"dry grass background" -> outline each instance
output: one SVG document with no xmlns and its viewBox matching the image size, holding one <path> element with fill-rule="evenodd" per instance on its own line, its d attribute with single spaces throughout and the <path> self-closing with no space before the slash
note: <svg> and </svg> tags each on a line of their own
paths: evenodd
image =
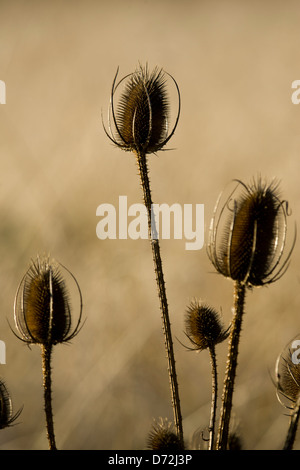
<svg viewBox="0 0 300 470">
<path fill-rule="evenodd" d="M 207 229 L 217 195 L 232 178 L 250 179 L 257 174 L 280 178 L 283 197 L 288 199 L 298 226 L 300 209 L 299 188 L 300 108 L 291 102 L 291 82 L 299 78 L 300 2 L 259 2 L 175 0 L 47 1 L 0 1 L 0 77 L 7 85 L 7 104 L 0 106 L 0 221 L 0 339 L 6 342 L 7 359 L 0 371 L 12 395 L 15 410 L 25 405 L 18 425 L 1 432 L 0 449 L 46 449 L 41 382 L 40 352 L 38 347 L 27 348 L 12 335 L 7 320 L 13 323 L 13 301 L 18 284 L 30 261 L 38 253 L 49 253 L 72 270 L 82 289 L 86 324 L 71 345 L 55 346 L 53 362 L 53 390 L 57 446 L 62 449 L 143 449 L 153 418 L 172 415 L 162 331 L 149 241 L 111 240 L 101 241 L 96 238 L 96 207 L 102 203 L 117 204 L 119 195 L 128 195 L 128 205 L 142 200 L 134 157 L 113 147 L 104 134 L 101 123 L 101 109 L 106 113 L 111 85 L 117 66 L 123 75 L 134 70 L 139 61 L 163 67 L 175 77 L 181 90 L 182 112 L 178 130 L 169 145 L 175 150 L 151 157 L 149 166 L 154 202 L 204 203 Z M 234 403 L 234 424 L 241 433 L 245 449 L 279 449 L 284 441 L 288 420 L 277 401 L 271 378 L 278 353 L 300 330 L 299 244 L 297 243 L 289 270 L 281 280 L 268 288 L 258 289 L 248 294 Z M 225 324 L 231 320 L 232 283 L 214 274 L 204 249 L 193 253 L 185 250 L 183 241 L 162 241 L 161 246 L 174 340 L 186 440 L 208 425 L 211 378 L 208 353 L 195 354 L 185 351 L 176 338 L 183 340 L 183 315 L 189 301 L 196 296 L 222 308 Z M 220 344 L 217 350 L 221 388 L 227 347 Z"/>
</svg>

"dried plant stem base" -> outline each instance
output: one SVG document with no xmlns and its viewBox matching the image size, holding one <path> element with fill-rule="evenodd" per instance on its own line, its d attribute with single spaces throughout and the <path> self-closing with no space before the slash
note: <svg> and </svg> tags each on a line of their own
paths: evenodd
<svg viewBox="0 0 300 470">
<path fill-rule="evenodd" d="M 215 423 L 217 406 L 217 397 L 218 393 L 217 384 L 217 366 L 216 359 L 215 346 L 211 346 L 209 350 L 211 363 L 212 373 L 212 391 L 211 408 L 211 412 L 209 430 L 210 434 L 209 441 L 209 450 L 213 450 L 214 448 L 215 427 Z"/>
<path fill-rule="evenodd" d="M 143 193 L 144 203 L 147 209 L 148 215 L 148 226 L 151 243 L 158 293 L 162 315 L 163 329 L 165 340 L 165 344 L 168 362 L 168 368 L 172 398 L 172 402 L 174 415 L 174 420 L 176 427 L 178 436 L 183 446 L 183 437 L 182 420 L 176 370 L 172 337 L 168 310 L 168 306 L 164 278 L 161 258 L 159 241 L 153 238 L 152 233 L 151 215 L 152 199 L 148 174 L 147 157 L 144 153 L 136 153 L 139 171 Z"/>
<path fill-rule="evenodd" d="M 237 365 L 238 351 L 244 308 L 246 286 L 238 281 L 235 281 L 234 286 L 234 311 L 233 318 L 229 340 L 229 347 L 222 399 L 222 404 L 217 447 L 220 450 L 226 450 L 228 438 L 233 396 L 236 372 Z"/>
<path fill-rule="evenodd" d="M 283 449 L 284 450 L 292 450 L 293 448 L 294 442 L 296 437 L 298 425 L 300 414 L 300 399 L 299 397 L 292 412 L 290 419 L 289 427 L 285 443 Z"/>
<path fill-rule="evenodd" d="M 52 346 L 41 344 L 42 356 L 42 365 L 43 377 L 44 399 L 44 406 L 46 418 L 46 422 L 47 436 L 50 450 L 57 450 L 55 440 L 52 407 L 52 402 L 51 379 L 51 360 Z"/>
</svg>

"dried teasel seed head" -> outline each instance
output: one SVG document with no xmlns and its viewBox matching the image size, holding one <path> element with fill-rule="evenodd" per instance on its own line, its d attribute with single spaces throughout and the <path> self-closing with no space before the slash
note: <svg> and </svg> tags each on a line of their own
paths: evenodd
<svg viewBox="0 0 300 470">
<path fill-rule="evenodd" d="M 167 451 L 174 452 L 179 451 L 184 449 L 181 443 L 179 438 L 175 432 L 173 424 L 166 419 L 159 418 L 161 419 L 157 422 L 155 421 L 149 434 L 147 442 L 147 446 L 149 450 L 162 451 Z"/>
<path fill-rule="evenodd" d="M 3 429 L 11 425 L 18 418 L 22 411 L 22 408 L 18 410 L 15 414 L 13 414 L 13 410 L 12 403 L 9 393 L 3 381 L 3 380 L 0 379 L 0 429 Z"/>
<path fill-rule="evenodd" d="M 54 261 L 50 262 L 48 258 L 43 258 L 37 257 L 36 261 L 32 263 L 22 280 L 18 288 L 15 300 L 15 324 L 21 336 L 20 339 L 27 343 L 35 343 L 45 345 L 54 345 L 58 343 L 66 342 L 73 338 L 78 331 L 81 320 L 82 304 L 81 293 L 77 282 L 73 275 L 65 268 L 61 265 Z M 65 281 L 62 274 L 63 269 L 67 272 L 75 283 L 80 296 L 80 311 L 78 321 L 76 326 L 72 331 L 71 324 L 71 308 L 70 301 Z"/>
<path fill-rule="evenodd" d="M 300 364 L 299 357 L 295 356 L 295 351 L 289 346 L 284 349 L 284 350 L 279 356 L 276 362 L 275 370 L 275 374 L 277 394 L 278 399 L 281 403 L 281 404 L 287 408 L 293 408 L 297 402 L 300 398 Z M 290 407 L 287 403 L 291 403 Z M 298 339 L 298 346 L 300 342 Z"/>
<path fill-rule="evenodd" d="M 211 224 L 209 236 L 208 253 L 209 257 L 217 271 L 226 277 L 244 284 L 250 287 L 255 286 L 260 286 L 274 282 L 282 276 L 288 267 L 292 251 L 295 243 L 296 235 L 296 230 L 291 248 L 284 260 L 284 255 L 287 243 L 287 202 L 280 199 L 278 191 L 278 185 L 274 180 L 271 184 L 263 183 L 260 177 L 248 186 L 238 180 L 234 180 L 237 184 L 220 208 L 220 198 L 219 198 Z"/>
<path fill-rule="evenodd" d="M 108 137 L 112 140 L 114 144 L 126 151 L 132 151 L 138 153 L 148 154 L 156 152 L 164 147 L 174 133 L 177 126 L 180 112 L 180 95 L 178 85 L 172 76 L 156 67 L 150 74 L 147 66 L 144 67 L 140 66 L 135 72 L 126 76 L 116 83 L 118 71 L 113 82 L 111 94 L 110 114 L 113 122 L 113 127 L 111 124 L 111 119 L 109 116 L 109 126 L 110 134 L 104 129 Z M 169 100 L 167 95 L 166 84 L 168 76 L 172 79 L 176 87 L 179 101 L 179 108 L 175 124 L 170 134 L 168 128 L 169 114 Z M 118 88 L 124 81 L 125 87 L 115 108 L 114 100 L 116 92 Z"/>
<path fill-rule="evenodd" d="M 213 308 L 207 305 L 197 301 L 191 303 L 186 312 L 185 319 L 185 333 L 193 345 L 193 350 L 200 350 L 209 349 L 219 343 L 223 342 L 229 336 L 229 328 L 225 329 L 222 324 L 219 313 Z"/>
</svg>

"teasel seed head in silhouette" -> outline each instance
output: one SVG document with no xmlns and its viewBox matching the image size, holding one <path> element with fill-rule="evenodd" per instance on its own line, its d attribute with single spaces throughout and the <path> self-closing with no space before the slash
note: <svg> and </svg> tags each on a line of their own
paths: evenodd
<svg viewBox="0 0 300 470">
<path fill-rule="evenodd" d="M 12 425 L 20 415 L 23 409 L 21 407 L 14 415 L 13 410 L 12 401 L 9 393 L 5 384 L 3 380 L 0 379 L 0 429 L 6 428 Z"/>
<path fill-rule="evenodd" d="M 279 279 L 287 270 L 296 239 L 296 228 L 291 246 L 287 254 L 287 218 L 289 214 L 287 201 L 281 199 L 278 190 L 278 184 L 274 181 L 269 184 L 263 182 L 260 177 L 248 185 L 238 180 L 233 181 L 237 184 L 220 208 L 220 197 L 217 203 L 214 215 L 212 219 L 209 233 L 208 254 L 210 259 L 217 271 L 226 277 L 251 287 L 269 284 Z"/>
<path fill-rule="evenodd" d="M 149 450 L 162 451 L 166 451 L 175 452 L 183 449 L 182 445 L 172 423 L 166 419 L 162 419 L 161 417 L 159 421 L 155 421 L 149 434 L 147 442 Z"/>
<path fill-rule="evenodd" d="M 117 72 L 113 82 L 111 94 L 109 119 L 108 121 L 109 131 L 104 127 L 106 134 L 114 144 L 126 151 L 131 151 L 136 153 L 151 154 L 163 149 L 174 133 L 179 119 L 180 111 L 180 95 L 178 86 L 175 80 L 171 75 L 156 67 L 150 74 L 147 65 L 144 67 L 140 65 L 136 71 L 127 75 L 117 82 Z M 175 85 L 178 96 L 178 112 L 173 129 L 169 132 L 169 100 L 167 92 L 167 80 L 170 77 Z M 121 84 L 124 85 L 124 89 L 117 103 L 115 105 L 115 96 L 117 91 Z"/>
<path fill-rule="evenodd" d="M 197 301 L 192 301 L 186 312 L 185 319 L 185 334 L 189 339 L 193 346 L 191 349 L 202 351 L 201 350 L 209 349 L 217 344 L 222 342 L 228 338 L 230 327 L 225 329 L 221 321 L 219 313 L 212 307 L 201 302 Z"/>
<path fill-rule="evenodd" d="M 74 276 L 66 268 L 54 261 L 50 262 L 46 257 L 41 258 L 38 256 L 36 260 L 32 262 L 24 277 L 19 285 L 15 298 L 14 313 L 16 327 L 20 335 L 18 338 L 29 344 L 35 344 L 53 345 L 66 342 L 70 340 L 78 333 L 82 314 L 82 302 L 80 288 Z M 67 288 L 66 282 L 63 276 L 63 270 L 67 273 L 75 284 L 79 294 L 80 301 L 79 314 L 76 326 L 72 329 L 71 314 L 71 304 Z"/>
</svg>

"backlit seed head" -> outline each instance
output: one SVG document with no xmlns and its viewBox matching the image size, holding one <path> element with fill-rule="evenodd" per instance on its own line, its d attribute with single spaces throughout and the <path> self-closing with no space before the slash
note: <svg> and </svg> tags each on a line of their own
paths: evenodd
<svg viewBox="0 0 300 470">
<path fill-rule="evenodd" d="M 274 282 L 282 276 L 287 269 L 296 238 L 296 230 L 291 248 L 284 260 L 284 254 L 287 242 L 287 202 L 280 199 L 278 191 L 278 186 L 274 181 L 270 184 L 263 183 L 260 178 L 248 186 L 238 180 L 234 180 L 237 184 L 220 208 L 220 198 L 219 198 L 210 227 L 208 250 L 209 257 L 218 272 L 229 278 L 236 280 L 249 286 L 260 286 Z"/>
<path fill-rule="evenodd" d="M 126 76 L 116 83 L 118 70 L 112 85 L 109 119 L 109 133 L 104 129 L 108 137 L 119 147 L 126 151 L 130 151 L 147 154 L 154 153 L 163 148 L 174 133 L 178 122 L 180 111 L 180 96 L 178 87 L 174 78 L 156 67 L 150 74 L 147 67 L 140 66 L 135 72 Z M 179 100 L 179 106 L 177 118 L 172 131 L 169 133 L 168 127 L 169 117 L 169 100 L 167 94 L 167 80 L 168 76 L 172 79 L 176 87 Z M 118 101 L 115 106 L 115 95 L 118 88 L 122 84 L 124 84 L 124 89 Z"/>
<path fill-rule="evenodd" d="M 277 396 L 282 405 L 288 408 L 293 408 L 297 401 L 300 397 L 300 369 L 299 358 L 295 358 L 293 354 L 294 351 L 288 346 L 280 355 L 277 360 L 275 370 L 277 392 Z M 292 406 L 287 405 L 288 401 Z"/>
<path fill-rule="evenodd" d="M 34 343 L 46 345 L 53 345 L 59 343 L 65 342 L 74 337 L 78 330 L 81 319 L 81 314 L 82 306 L 80 289 L 73 275 L 66 269 L 54 261 L 50 263 L 48 258 L 38 259 L 32 263 L 22 280 L 18 288 L 15 300 L 15 320 L 16 326 L 21 336 L 20 339 L 28 343 Z M 69 274 L 76 285 L 80 298 L 80 312 L 78 321 L 76 326 L 71 332 L 71 308 L 70 301 L 65 281 L 62 275 L 62 270 Z"/>
<path fill-rule="evenodd" d="M 185 318 L 185 333 L 193 345 L 193 350 L 200 350 L 209 349 L 219 343 L 223 342 L 229 336 L 229 329 L 224 328 L 220 319 L 219 313 L 213 308 L 197 301 L 193 301 L 190 305 L 187 310 Z"/>
<path fill-rule="evenodd" d="M 174 452 L 179 451 L 184 449 L 174 429 L 173 424 L 166 419 L 161 418 L 159 421 L 154 423 L 152 429 L 149 434 L 148 439 L 148 449 L 158 451 L 167 451 Z"/>
<path fill-rule="evenodd" d="M 12 403 L 10 396 L 6 387 L 3 381 L 0 378 L 0 429 L 3 429 L 11 425 L 19 416 L 21 414 L 22 408 L 18 410 L 15 414 L 13 414 L 13 410 Z"/>
</svg>

